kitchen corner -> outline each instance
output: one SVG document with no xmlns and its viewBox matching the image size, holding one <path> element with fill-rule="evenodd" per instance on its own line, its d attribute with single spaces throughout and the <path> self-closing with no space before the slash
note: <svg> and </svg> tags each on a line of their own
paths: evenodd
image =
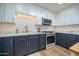
<svg viewBox="0 0 79 59">
<path fill-rule="evenodd" d="M 0 56 L 26 56 L 33 55 L 38 56 L 36 55 L 40 56 L 38 55 L 45 56 L 71 56 L 71 51 L 69 49 L 70 47 L 79 42 L 79 15 L 78 17 L 79 13 L 79 4 L 69 3 L 68 4 L 64 3 L 60 5 L 57 3 L 53 3 L 49 4 L 45 3 L 43 4 L 39 3 L 35 4 L 29 3 L 30 4 L 24 3 L 19 3 L 21 4 L 15 3 L 0 3 Z M 79 47 L 78 44 L 77 47 Z M 52 7 L 49 7 L 50 6 Z"/>
</svg>

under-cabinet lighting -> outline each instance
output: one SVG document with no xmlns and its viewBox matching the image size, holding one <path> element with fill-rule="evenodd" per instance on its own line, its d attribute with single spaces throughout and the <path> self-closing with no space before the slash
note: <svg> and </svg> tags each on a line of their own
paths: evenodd
<svg viewBox="0 0 79 59">
<path fill-rule="evenodd" d="M 60 5 L 63 3 L 58 3 Z"/>
<path fill-rule="evenodd" d="M 16 13 L 16 18 L 20 18 L 31 19 L 35 19 L 35 16 L 30 15 L 21 13 Z"/>
</svg>

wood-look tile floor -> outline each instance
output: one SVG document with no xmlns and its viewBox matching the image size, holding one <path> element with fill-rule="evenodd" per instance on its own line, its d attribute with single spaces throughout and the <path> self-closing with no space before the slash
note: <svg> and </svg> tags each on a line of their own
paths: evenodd
<svg viewBox="0 0 79 59">
<path fill-rule="evenodd" d="M 48 49 L 39 51 L 29 55 L 27 56 L 70 56 L 71 54 L 69 50 L 57 45 L 55 47 Z"/>
</svg>

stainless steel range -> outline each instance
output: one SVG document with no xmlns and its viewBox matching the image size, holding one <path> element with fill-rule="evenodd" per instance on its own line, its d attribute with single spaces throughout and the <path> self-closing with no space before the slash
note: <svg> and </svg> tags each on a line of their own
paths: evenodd
<svg viewBox="0 0 79 59">
<path fill-rule="evenodd" d="M 46 34 L 46 49 L 51 48 L 55 46 L 55 35 L 53 34 Z"/>
<path fill-rule="evenodd" d="M 52 31 L 43 31 L 46 35 L 46 49 L 47 49 L 51 48 L 55 46 L 55 33 Z"/>
</svg>

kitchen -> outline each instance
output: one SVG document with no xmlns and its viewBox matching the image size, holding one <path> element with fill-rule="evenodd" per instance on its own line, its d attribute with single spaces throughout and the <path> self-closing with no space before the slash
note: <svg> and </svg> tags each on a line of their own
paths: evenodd
<svg viewBox="0 0 79 59">
<path fill-rule="evenodd" d="M 46 56 L 61 56 L 65 55 L 63 56 L 79 55 L 79 49 L 78 51 L 79 43 L 78 45 L 79 39 L 78 40 L 79 36 L 79 16 L 78 18 L 79 12 L 78 13 L 79 8 L 79 4 L 77 3 L 65 3 L 61 4 L 55 3 L 0 3 L 0 56 L 33 56 L 31 55 L 38 56 L 36 55 L 40 56 L 44 55 L 44 56 L 48 55 Z M 77 47 L 76 49 L 72 46 L 77 45 Z M 62 50 L 62 54 L 61 52 Z"/>
</svg>

